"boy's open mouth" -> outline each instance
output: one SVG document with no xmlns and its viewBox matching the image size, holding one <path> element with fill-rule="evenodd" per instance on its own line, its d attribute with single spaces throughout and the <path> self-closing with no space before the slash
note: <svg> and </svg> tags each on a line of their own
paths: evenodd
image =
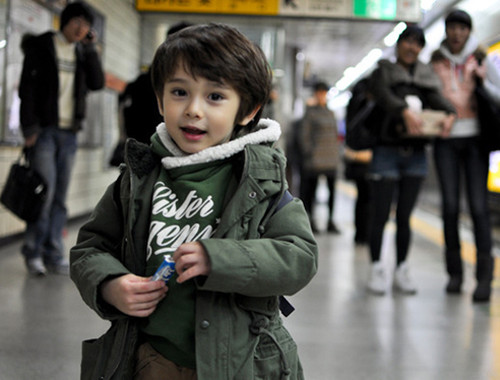
<svg viewBox="0 0 500 380">
<path fill-rule="evenodd" d="M 186 133 L 188 134 L 195 135 L 201 135 L 206 133 L 206 132 L 200 129 L 193 127 L 181 127 L 181 130 Z"/>
</svg>

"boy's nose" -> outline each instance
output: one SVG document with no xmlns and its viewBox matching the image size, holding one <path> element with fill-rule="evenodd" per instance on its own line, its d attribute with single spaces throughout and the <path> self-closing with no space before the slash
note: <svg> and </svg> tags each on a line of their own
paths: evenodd
<svg viewBox="0 0 500 380">
<path fill-rule="evenodd" d="M 199 100 L 197 99 L 192 99 L 187 106 L 185 111 L 185 115 L 191 118 L 199 118 L 202 116 L 201 105 Z"/>
</svg>

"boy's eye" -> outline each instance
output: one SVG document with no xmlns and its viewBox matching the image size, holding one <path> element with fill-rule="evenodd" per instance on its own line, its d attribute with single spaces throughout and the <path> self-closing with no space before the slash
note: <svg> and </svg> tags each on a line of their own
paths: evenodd
<svg viewBox="0 0 500 380">
<path fill-rule="evenodd" d="M 173 95 L 178 96 L 184 96 L 186 95 L 186 91 L 182 89 L 174 89 L 171 91 Z"/>
<path fill-rule="evenodd" d="M 218 101 L 223 99 L 223 96 L 219 94 L 215 93 L 213 93 L 209 95 L 209 99 L 213 101 Z"/>
</svg>

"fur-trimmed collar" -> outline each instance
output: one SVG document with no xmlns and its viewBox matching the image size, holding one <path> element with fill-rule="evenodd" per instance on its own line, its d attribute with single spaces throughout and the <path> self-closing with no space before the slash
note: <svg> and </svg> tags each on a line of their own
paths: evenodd
<svg viewBox="0 0 500 380">
<path fill-rule="evenodd" d="M 162 143 L 172 156 L 163 157 L 161 161 L 163 166 L 167 169 L 170 169 L 194 164 L 205 163 L 230 157 L 242 151 L 246 145 L 251 144 L 273 143 L 277 141 L 281 135 L 281 131 L 279 123 L 270 119 L 261 119 L 255 130 L 243 136 L 220 145 L 213 146 L 193 154 L 187 154 L 180 150 L 170 137 L 164 123 L 160 123 L 157 127 L 157 133 Z"/>
</svg>

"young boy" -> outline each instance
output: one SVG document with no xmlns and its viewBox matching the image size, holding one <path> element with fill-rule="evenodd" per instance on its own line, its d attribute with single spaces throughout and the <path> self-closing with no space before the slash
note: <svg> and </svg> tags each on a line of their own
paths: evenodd
<svg viewBox="0 0 500 380">
<path fill-rule="evenodd" d="M 271 146 L 280 136 L 279 124 L 269 119 L 259 121 L 262 107 L 266 102 L 271 86 L 271 71 L 262 51 L 234 28 L 217 24 L 190 27 L 172 35 L 158 48 L 152 66 L 152 81 L 164 122 L 158 126 L 150 147 L 132 140 L 127 141 L 124 173 L 116 183 L 111 185 L 80 232 L 76 246 L 71 250 L 71 276 L 86 303 L 103 318 L 113 321 L 110 329 L 100 340 L 83 342 L 82 378 L 131 379 L 187 379 L 210 380 L 267 378 L 272 379 L 304 379 L 295 344 L 282 324 L 278 307 L 279 294 L 289 295 L 301 290 L 311 279 L 317 270 L 317 247 L 302 203 L 296 199 L 286 201 L 285 160 L 282 154 Z M 172 254 L 177 273 L 167 282 L 150 280 L 166 254 Z"/>
</svg>

